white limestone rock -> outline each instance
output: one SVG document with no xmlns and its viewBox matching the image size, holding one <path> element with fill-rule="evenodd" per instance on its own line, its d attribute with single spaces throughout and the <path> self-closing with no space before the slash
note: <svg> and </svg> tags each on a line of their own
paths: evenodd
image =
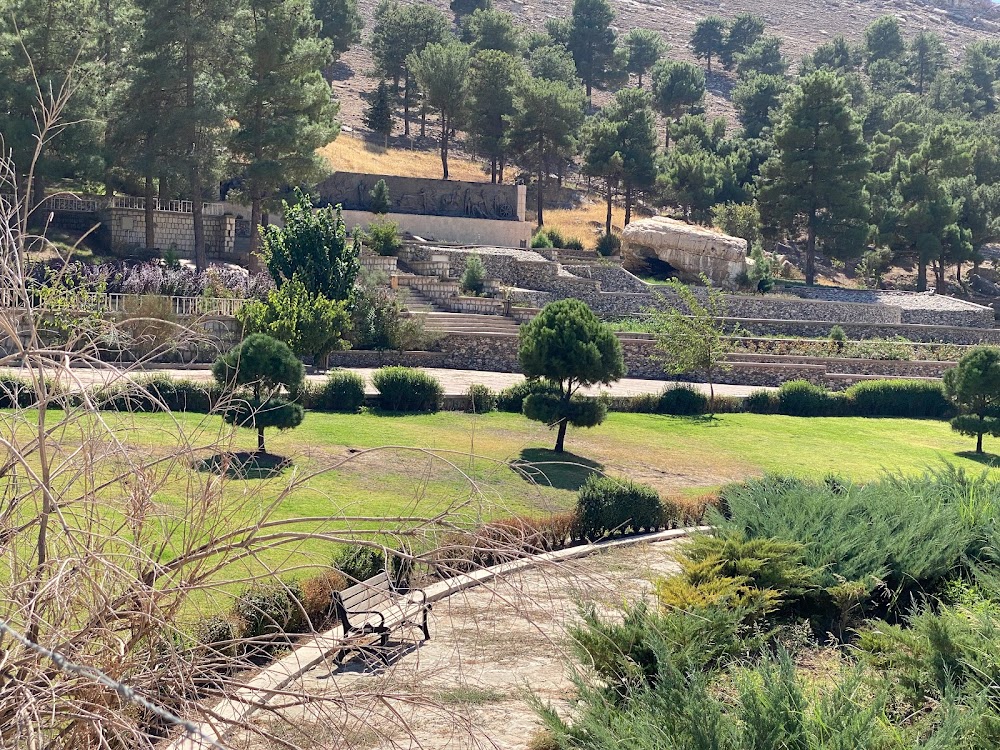
<svg viewBox="0 0 1000 750">
<path fill-rule="evenodd" d="M 747 243 L 744 239 L 730 236 L 705 227 L 692 225 L 664 217 L 653 217 L 632 222 L 623 230 L 623 255 L 638 258 L 656 257 L 672 266 L 684 278 L 695 281 L 702 273 L 717 285 L 734 286 L 742 273 L 748 272 L 752 262 L 747 256 Z"/>
</svg>

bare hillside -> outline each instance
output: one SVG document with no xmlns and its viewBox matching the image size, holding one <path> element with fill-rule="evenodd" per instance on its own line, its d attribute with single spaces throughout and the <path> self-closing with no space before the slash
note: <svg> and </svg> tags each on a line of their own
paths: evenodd
<svg viewBox="0 0 1000 750">
<path fill-rule="evenodd" d="M 881 15 L 896 14 L 907 36 L 925 28 L 937 32 L 949 47 L 956 60 L 967 44 L 985 36 L 1000 36 L 1000 14 L 984 3 L 982 10 L 975 8 L 979 0 L 940 0 L 936 3 L 906 0 L 728 0 L 719 3 L 703 0 L 610 0 L 618 13 L 617 29 L 622 33 L 639 26 L 658 30 L 671 46 L 671 57 L 694 60 L 686 44 L 697 20 L 713 13 L 729 17 L 748 11 L 762 14 L 767 20 L 770 32 L 784 37 L 786 54 L 794 63 L 827 40 L 841 33 L 851 41 L 859 39 L 866 25 Z M 363 45 L 358 45 L 343 57 L 333 72 L 334 86 L 341 100 L 343 122 L 350 129 L 363 129 L 361 118 L 363 103 L 360 95 L 373 87 L 374 83 L 366 74 L 371 70 L 370 56 Z M 540 29 L 547 18 L 569 16 L 572 0 L 493 0 L 496 8 L 513 12 L 525 29 Z M 727 103 L 730 80 L 723 75 L 713 75 L 709 82 L 710 95 L 707 104 L 710 115 L 728 115 L 731 111 Z M 369 29 L 377 0 L 360 0 L 361 12 Z M 448 12 L 448 0 L 433 0 L 434 4 Z"/>
</svg>

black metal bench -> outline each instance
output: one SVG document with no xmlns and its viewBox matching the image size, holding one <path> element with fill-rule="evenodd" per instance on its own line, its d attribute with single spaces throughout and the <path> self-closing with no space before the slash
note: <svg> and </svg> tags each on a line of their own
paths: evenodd
<svg viewBox="0 0 1000 750">
<path fill-rule="evenodd" d="M 385 652 L 389 634 L 394 630 L 406 627 L 420 627 L 426 641 L 430 638 L 428 626 L 428 613 L 431 607 L 423 590 L 414 589 L 404 593 L 397 590 L 389 576 L 384 572 L 334 594 L 334 606 L 339 620 L 343 628 L 344 643 L 335 660 L 335 664 L 341 664 L 345 655 L 351 652 L 374 652 L 387 664 L 388 658 Z M 377 645 L 366 641 L 375 636 L 379 637 Z"/>
</svg>

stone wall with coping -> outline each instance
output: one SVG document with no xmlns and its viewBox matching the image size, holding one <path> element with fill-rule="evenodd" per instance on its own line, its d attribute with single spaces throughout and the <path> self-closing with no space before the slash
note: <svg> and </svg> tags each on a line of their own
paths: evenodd
<svg viewBox="0 0 1000 750">
<path fill-rule="evenodd" d="M 427 240 L 443 242 L 518 248 L 529 246 L 531 235 L 531 224 L 527 222 L 428 215 L 391 213 L 381 216 L 364 211 L 343 210 L 342 214 L 349 231 L 357 227 L 365 229 L 376 220 L 388 219 L 398 224 L 400 231 Z"/>
<path fill-rule="evenodd" d="M 184 212 L 154 211 L 155 240 L 157 248 L 166 249 L 174 246 L 180 255 L 194 256 L 194 243 L 193 214 Z M 122 208 L 111 208 L 102 212 L 102 219 L 110 229 L 110 237 L 113 251 L 119 251 L 134 247 L 145 247 L 145 213 L 144 209 Z M 209 257 L 235 263 L 246 261 L 245 254 L 236 251 L 236 217 L 231 214 L 203 216 L 205 246 Z"/>
</svg>

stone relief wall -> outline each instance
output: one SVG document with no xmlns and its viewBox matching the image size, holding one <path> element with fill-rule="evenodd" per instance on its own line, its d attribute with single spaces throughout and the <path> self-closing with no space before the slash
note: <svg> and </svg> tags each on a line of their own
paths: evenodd
<svg viewBox="0 0 1000 750">
<path fill-rule="evenodd" d="M 341 204 L 345 210 L 371 211 L 370 192 L 379 180 L 384 180 L 388 189 L 391 207 L 389 213 L 426 215 L 509 221 L 525 221 L 526 186 L 401 177 L 388 175 L 337 172 L 316 186 L 323 204 Z"/>
</svg>

